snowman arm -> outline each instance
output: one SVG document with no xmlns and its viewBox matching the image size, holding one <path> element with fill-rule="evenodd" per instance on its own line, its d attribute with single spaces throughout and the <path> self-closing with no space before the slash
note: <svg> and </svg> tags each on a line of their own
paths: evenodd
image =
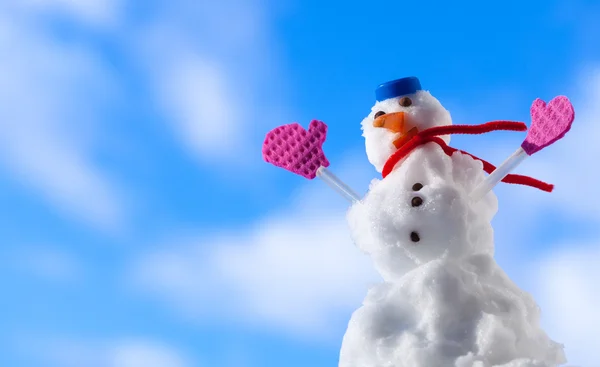
<svg viewBox="0 0 600 367">
<path fill-rule="evenodd" d="M 525 151 L 520 147 L 509 157 L 489 175 L 481 182 L 477 186 L 470 195 L 471 199 L 477 201 L 481 199 L 509 174 L 513 170 L 528 157 Z"/>
<path fill-rule="evenodd" d="M 341 195 L 347 200 L 353 203 L 360 201 L 359 195 L 347 185 L 324 166 L 320 166 L 316 172 L 316 176 L 322 180 L 329 186 Z"/>
</svg>

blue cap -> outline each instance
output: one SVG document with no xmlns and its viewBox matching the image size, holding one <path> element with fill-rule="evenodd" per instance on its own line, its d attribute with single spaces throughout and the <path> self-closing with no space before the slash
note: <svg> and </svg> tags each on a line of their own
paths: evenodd
<svg viewBox="0 0 600 367">
<path fill-rule="evenodd" d="M 399 79 L 387 82 L 379 85 L 375 91 L 376 96 L 376 100 L 379 102 L 388 99 L 416 93 L 417 91 L 422 90 L 420 82 L 418 78 L 414 77 L 407 77 L 405 78 Z"/>
</svg>

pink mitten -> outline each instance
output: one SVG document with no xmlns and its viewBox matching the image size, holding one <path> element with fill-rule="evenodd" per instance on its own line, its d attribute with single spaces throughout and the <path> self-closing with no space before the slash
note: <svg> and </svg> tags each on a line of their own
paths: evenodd
<svg viewBox="0 0 600 367">
<path fill-rule="evenodd" d="M 547 104 L 542 99 L 536 99 L 533 103 L 530 110 L 532 123 L 525 140 L 521 146 L 529 156 L 552 144 L 563 137 L 569 131 L 574 120 L 574 109 L 568 98 L 564 96 L 559 96 L 554 98 Z"/>
<path fill-rule="evenodd" d="M 327 125 L 320 121 L 314 120 L 310 123 L 308 131 L 303 128 L 298 123 L 294 123 L 278 127 L 270 131 L 267 135 L 262 148 L 263 157 L 265 161 L 282 168 L 310 179 L 315 178 L 317 170 L 322 166 L 329 167 L 329 162 L 322 151 L 322 146 L 326 138 Z"/>
</svg>

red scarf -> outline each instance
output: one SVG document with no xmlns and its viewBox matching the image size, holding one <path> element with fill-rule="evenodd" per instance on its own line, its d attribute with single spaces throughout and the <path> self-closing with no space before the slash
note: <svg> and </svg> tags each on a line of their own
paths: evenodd
<svg viewBox="0 0 600 367">
<path fill-rule="evenodd" d="M 449 146 L 438 136 L 452 134 L 481 134 L 499 130 L 512 131 L 526 131 L 527 127 L 524 123 L 509 121 L 494 121 L 478 125 L 457 125 L 441 126 L 428 129 L 419 132 L 392 154 L 385 164 L 382 171 L 383 178 L 390 174 L 398 162 L 404 158 L 413 150 L 419 146 L 430 142 L 434 142 L 438 144 L 449 157 L 457 151 L 470 156 L 484 163 L 482 168 L 489 174 L 497 168 L 488 162 L 464 151 Z M 555 186 L 527 176 L 509 174 L 501 181 L 510 184 L 517 184 L 530 186 L 547 192 L 551 192 Z"/>
</svg>

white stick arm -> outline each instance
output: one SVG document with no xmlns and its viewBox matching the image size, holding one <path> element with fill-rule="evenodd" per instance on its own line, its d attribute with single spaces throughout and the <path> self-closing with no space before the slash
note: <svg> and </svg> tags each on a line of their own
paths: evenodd
<svg viewBox="0 0 600 367">
<path fill-rule="evenodd" d="M 346 199 L 352 203 L 360 201 L 360 196 L 347 185 L 332 173 L 325 167 L 321 166 L 316 173 L 317 177 L 323 180 L 326 184 L 332 188 Z"/>
<path fill-rule="evenodd" d="M 481 199 L 499 183 L 505 177 L 529 156 L 520 146 L 516 151 L 499 166 L 474 189 L 470 196 L 473 201 L 478 201 Z"/>
</svg>

